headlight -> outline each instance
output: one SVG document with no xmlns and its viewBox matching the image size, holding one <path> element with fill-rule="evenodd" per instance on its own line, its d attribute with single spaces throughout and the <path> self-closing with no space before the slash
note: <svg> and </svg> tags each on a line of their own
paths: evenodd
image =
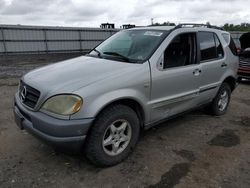
<svg viewBox="0 0 250 188">
<path fill-rule="evenodd" d="M 79 96 L 73 95 L 58 95 L 50 98 L 43 104 L 42 109 L 43 110 L 57 114 L 62 115 L 70 115 L 75 113 L 80 110 L 80 109 L 82 105 L 82 100 Z"/>
</svg>

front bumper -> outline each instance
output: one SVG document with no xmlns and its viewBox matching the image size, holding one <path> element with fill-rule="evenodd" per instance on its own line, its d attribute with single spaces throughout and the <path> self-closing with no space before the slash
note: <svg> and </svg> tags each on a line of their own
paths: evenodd
<svg viewBox="0 0 250 188">
<path fill-rule="evenodd" d="M 16 123 L 20 128 L 26 130 L 38 138 L 50 145 L 59 149 L 67 150 L 72 151 L 78 151 L 82 148 L 88 131 L 93 121 L 93 118 L 74 120 L 68 120 L 58 119 L 47 115 L 41 112 L 34 112 L 28 109 L 22 105 L 17 94 L 16 93 L 14 103 L 14 115 Z"/>
</svg>

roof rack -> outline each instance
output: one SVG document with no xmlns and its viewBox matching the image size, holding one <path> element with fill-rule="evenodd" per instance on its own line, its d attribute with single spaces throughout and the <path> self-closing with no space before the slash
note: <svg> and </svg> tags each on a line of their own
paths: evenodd
<svg viewBox="0 0 250 188">
<path fill-rule="evenodd" d="M 179 24 L 174 28 L 176 29 L 181 28 L 185 26 L 196 27 L 204 27 L 216 29 L 221 30 L 225 30 L 221 27 L 220 27 L 208 24 L 204 24 L 190 23 L 181 23 L 183 24 Z"/>
</svg>

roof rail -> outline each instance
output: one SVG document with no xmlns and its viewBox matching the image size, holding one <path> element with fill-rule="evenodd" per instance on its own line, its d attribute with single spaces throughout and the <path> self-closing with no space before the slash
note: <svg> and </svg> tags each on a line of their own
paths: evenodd
<svg viewBox="0 0 250 188">
<path fill-rule="evenodd" d="M 183 26 L 198 27 L 204 27 L 216 29 L 221 30 L 225 30 L 221 27 L 220 27 L 208 24 L 204 24 L 190 23 L 181 23 L 183 24 L 179 24 L 174 28 L 176 29 L 184 27 Z"/>
</svg>

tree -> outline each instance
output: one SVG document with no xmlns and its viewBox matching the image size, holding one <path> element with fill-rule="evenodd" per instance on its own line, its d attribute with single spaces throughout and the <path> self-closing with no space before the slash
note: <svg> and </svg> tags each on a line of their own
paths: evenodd
<svg viewBox="0 0 250 188">
<path fill-rule="evenodd" d="M 237 31 L 250 32 L 250 23 L 244 23 L 246 22 L 242 23 L 236 25 L 228 23 L 225 23 L 222 27 L 224 30 L 229 31 Z M 159 23 L 157 22 L 152 24 L 152 26 L 176 26 L 176 24 L 168 21 L 167 22 Z M 211 25 L 210 22 L 206 22 L 207 25 Z"/>
<path fill-rule="evenodd" d="M 250 23 L 243 23 L 236 25 L 227 23 L 225 24 L 224 24 L 223 28 L 227 31 L 247 31 L 245 32 L 250 31 Z"/>
<path fill-rule="evenodd" d="M 174 23 L 172 23 L 168 21 L 163 23 L 159 23 L 157 22 L 152 24 L 152 26 L 176 26 L 176 24 Z"/>
</svg>

